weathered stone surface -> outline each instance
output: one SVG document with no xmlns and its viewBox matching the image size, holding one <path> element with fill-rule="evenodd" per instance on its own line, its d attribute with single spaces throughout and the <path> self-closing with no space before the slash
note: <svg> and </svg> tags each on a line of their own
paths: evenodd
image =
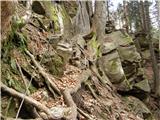
<svg viewBox="0 0 160 120">
<path fill-rule="evenodd" d="M 111 53 L 101 57 L 102 64 L 104 71 L 110 79 L 112 83 L 119 83 L 121 82 L 123 77 L 124 77 L 124 73 L 120 59 L 117 51 L 115 49 L 115 51 Z"/>
<path fill-rule="evenodd" d="M 154 120 L 152 116 L 152 113 L 151 112 L 145 104 L 137 98 L 130 96 L 128 97 L 124 97 L 123 100 L 128 106 L 130 110 L 135 112 L 137 115 L 143 119 L 148 120 Z"/>
<path fill-rule="evenodd" d="M 134 88 L 141 90 L 145 92 L 150 92 L 150 87 L 148 81 L 144 76 L 144 71 L 142 67 L 141 69 L 141 62 L 140 64 L 141 58 L 139 53 L 138 53 L 131 37 L 125 33 L 120 32 L 122 31 L 117 31 L 115 32 L 110 33 L 112 34 L 107 34 L 106 38 L 103 40 L 105 41 L 101 47 L 101 53 L 102 55 L 101 60 L 102 66 L 104 70 L 106 75 L 109 77 L 111 82 L 114 83 L 118 84 L 120 85 L 116 88 L 123 91 L 127 91 L 132 89 L 134 85 Z"/>
<path fill-rule="evenodd" d="M 150 92 L 150 87 L 148 81 L 149 80 L 144 79 L 146 80 L 143 80 L 135 84 L 134 86 L 137 87 L 137 88 L 142 90 L 146 92 Z"/>
<path fill-rule="evenodd" d="M 136 61 L 136 62 L 140 60 L 141 59 L 140 55 L 137 51 L 135 45 L 134 46 L 132 38 L 128 35 L 126 34 L 124 34 L 120 31 L 117 31 L 115 32 L 114 32 L 108 35 L 113 39 L 113 41 L 114 43 L 117 48 L 119 54 L 122 61 L 127 60 L 125 61 L 129 61 L 131 62 Z"/>
<path fill-rule="evenodd" d="M 107 35 L 113 39 L 115 44 L 117 47 L 121 45 L 126 46 L 124 45 L 128 45 L 134 41 L 130 38 L 132 37 L 130 37 L 126 34 L 121 32 L 122 31 L 117 31 L 113 32 L 110 34 Z"/>
<path fill-rule="evenodd" d="M 79 36 L 76 36 L 77 41 L 76 39 L 77 43 L 77 45 L 78 45 L 82 48 L 80 49 L 84 49 L 84 48 L 86 44 L 86 43 L 82 36 L 78 35 Z"/>
<path fill-rule="evenodd" d="M 139 53 L 137 52 L 136 47 L 132 45 L 133 46 L 123 47 L 119 47 L 118 50 L 120 56 L 122 61 L 127 60 L 125 61 L 136 62 L 140 61 L 141 58 Z"/>
<path fill-rule="evenodd" d="M 66 63 L 69 62 L 70 57 L 71 59 L 72 51 L 72 45 L 69 43 L 64 41 L 60 41 L 62 42 L 59 42 L 56 49 L 57 49 L 58 56 L 59 55 L 64 59 L 62 60 Z"/>
<path fill-rule="evenodd" d="M 112 42 L 106 42 L 108 43 L 104 43 L 101 48 L 101 52 L 102 54 L 106 54 L 112 51 L 112 50 L 116 50 L 116 47 L 114 43 Z"/>
</svg>

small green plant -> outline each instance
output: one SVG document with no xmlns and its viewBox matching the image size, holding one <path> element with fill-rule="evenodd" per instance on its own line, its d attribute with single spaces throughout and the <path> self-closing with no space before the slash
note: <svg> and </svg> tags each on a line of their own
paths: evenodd
<svg viewBox="0 0 160 120">
<path fill-rule="evenodd" d="M 90 45 L 93 50 L 93 51 L 95 54 L 96 59 L 101 56 L 100 47 L 100 43 L 97 41 L 96 34 L 95 35 L 94 33 L 92 38 L 89 42 Z"/>
</svg>

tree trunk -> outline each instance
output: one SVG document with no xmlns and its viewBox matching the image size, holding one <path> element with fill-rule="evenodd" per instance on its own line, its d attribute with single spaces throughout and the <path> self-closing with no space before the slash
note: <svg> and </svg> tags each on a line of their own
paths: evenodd
<svg viewBox="0 0 160 120">
<path fill-rule="evenodd" d="M 157 95 L 160 96 L 160 63 L 158 66 L 158 73 L 159 77 L 158 75 L 159 78 L 156 83 L 157 83 L 156 92 Z M 156 1 L 157 9 L 158 16 L 157 17 L 158 24 L 158 28 L 160 28 L 160 1 Z M 160 41 L 159 43 L 159 50 L 160 48 Z M 159 53 L 159 60 L 160 58 L 160 51 Z M 160 34 L 159 36 L 159 41 L 160 39 Z"/>
<path fill-rule="evenodd" d="M 93 19 L 92 21 L 93 17 L 93 12 L 92 1 L 86 1 L 87 3 L 86 4 L 86 8 L 88 12 L 90 23 L 90 28 L 92 25 Z"/>
<path fill-rule="evenodd" d="M 85 1 L 79 1 L 78 4 L 79 4 L 77 14 L 75 20 L 75 33 L 78 34 L 85 34 L 90 32 L 90 23 L 89 14 L 87 10 L 87 2 Z"/>
<path fill-rule="evenodd" d="M 94 31 L 96 32 L 97 36 L 98 39 L 100 43 L 102 43 L 104 34 L 105 34 L 105 27 L 107 18 L 106 9 L 106 1 L 95 1 L 95 11 L 93 21 L 93 26 L 92 26 Z"/>
<path fill-rule="evenodd" d="M 110 21 L 110 17 L 109 8 L 109 0 L 107 0 L 107 20 Z"/>
<path fill-rule="evenodd" d="M 123 3 L 124 10 L 124 14 L 125 26 L 126 32 L 129 33 L 129 26 L 128 13 L 128 5 L 127 1 L 124 0 Z"/>
<path fill-rule="evenodd" d="M 156 95 L 160 96 L 160 86 L 159 73 L 158 69 L 157 62 L 154 51 L 154 47 L 151 39 L 152 38 L 150 28 L 151 30 L 151 24 L 149 14 L 149 2 L 147 1 L 144 2 L 145 8 L 145 18 L 146 32 L 148 36 L 147 37 L 147 38 L 149 45 L 150 52 L 151 56 L 152 66 L 154 74 L 154 86 Z"/>
<path fill-rule="evenodd" d="M 11 23 L 10 25 L 12 15 L 14 14 L 15 9 L 15 5 L 14 1 L 0 1 L 1 7 L 1 39 L 2 37 L 1 41 L 2 43 L 5 38 L 8 32 L 11 28 Z"/>
<path fill-rule="evenodd" d="M 140 1 L 140 6 L 141 16 L 142 30 L 143 31 L 145 32 L 146 28 L 145 16 L 145 12 L 144 5 L 143 1 Z"/>
<path fill-rule="evenodd" d="M 62 14 L 64 15 L 63 21 L 64 29 L 63 33 L 64 31 L 63 35 L 64 33 L 64 38 L 68 40 L 67 41 L 71 39 L 74 35 L 73 24 L 71 21 L 71 19 L 69 15 L 66 10 L 65 6 L 62 2 L 61 6 L 62 10 Z"/>
</svg>

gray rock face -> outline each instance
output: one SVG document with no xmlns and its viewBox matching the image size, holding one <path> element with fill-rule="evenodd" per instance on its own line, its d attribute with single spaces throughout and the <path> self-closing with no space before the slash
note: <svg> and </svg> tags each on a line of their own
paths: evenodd
<svg viewBox="0 0 160 120">
<path fill-rule="evenodd" d="M 71 57 L 72 51 L 72 47 L 69 43 L 65 42 L 59 42 L 57 46 L 57 50 L 58 54 L 62 57 L 64 61 L 68 62 L 70 57 Z"/>
<path fill-rule="evenodd" d="M 101 59 L 102 63 L 101 68 L 102 66 L 105 73 L 110 79 L 111 82 L 119 85 L 118 89 L 127 91 L 130 89 L 130 91 L 133 87 L 136 89 L 141 90 L 145 92 L 150 92 L 150 87 L 148 81 L 145 77 L 144 72 L 142 67 L 141 69 L 141 58 L 139 53 L 138 53 L 131 37 L 125 33 L 122 33 L 121 31 L 117 31 L 110 34 L 107 34 L 107 36 L 103 45 L 101 45 L 101 51 L 102 55 Z"/>
<path fill-rule="evenodd" d="M 143 80 L 135 84 L 134 86 L 138 88 L 139 89 L 140 89 L 146 92 L 150 92 L 150 87 L 147 79 L 146 79 L 144 80 Z"/>
<path fill-rule="evenodd" d="M 114 44 L 112 43 L 105 43 L 102 48 L 102 58 L 101 56 L 102 66 L 105 73 L 110 79 L 111 82 L 114 83 L 120 83 L 123 77 L 124 77 L 124 73 L 120 59 L 119 55 Z"/>
<path fill-rule="evenodd" d="M 143 119 L 148 120 L 154 120 L 154 119 L 151 112 L 148 108 L 143 102 L 136 98 L 131 96 L 127 97 L 124 97 L 123 100 L 127 105 L 129 109 L 135 112 L 136 114 L 137 115 Z"/>
</svg>

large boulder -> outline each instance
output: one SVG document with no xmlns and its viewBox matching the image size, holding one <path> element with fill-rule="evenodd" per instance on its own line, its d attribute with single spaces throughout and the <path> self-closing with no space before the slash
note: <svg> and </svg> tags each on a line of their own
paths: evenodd
<svg viewBox="0 0 160 120">
<path fill-rule="evenodd" d="M 141 60 L 141 59 L 140 55 L 137 51 L 132 39 L 129 35 L 126 34 L 121 32 L 122 31 L 118 31 L 114 32 L 108 35 L 115 41 L 113 41 L 117 48 L 117 49 L 122 61 L 127 60 L 125 61 L 134 62 L 134 61 L 137 62 Z"/>
<path fill-rule="evenodd" d="M 144 71 L 142 67 L 141 66 L 141 62 L 142 60 L 140 54 L 138 53 L 136 48 L 132 39 L 127 33 L 119 31 L 115 31 L 110 34 L 107 34 L 107 36 L 104 41 L 104 43 L 101 48 L 102 56 L 101 61 L 102 59 L 103 68 L 106 74 L 110 79 L 111 82 L 117 84 L 117 82 L 119 86 L 117 89 L 124 91 L 133 90 L 134 87 L 134 90 L 140 90 L 146 93 L 150 92 L 150 87 L 147 79 L 146 79 Z"/>
<path fill-rule="evenodd" d="M 101 60 L 103 69 L 105 73 L 110 79 L 111 82 L 114 83 L 119 83 L 123 80 L 124 76 L 124 72 L 122 66 L 119 55 L 116 49 L 116 45 L 115 47 L 114 43 L 108 42 L 103 44 L 101 49 L 102 55 L 101 59 L 100 57 Z"/>
</svg>

